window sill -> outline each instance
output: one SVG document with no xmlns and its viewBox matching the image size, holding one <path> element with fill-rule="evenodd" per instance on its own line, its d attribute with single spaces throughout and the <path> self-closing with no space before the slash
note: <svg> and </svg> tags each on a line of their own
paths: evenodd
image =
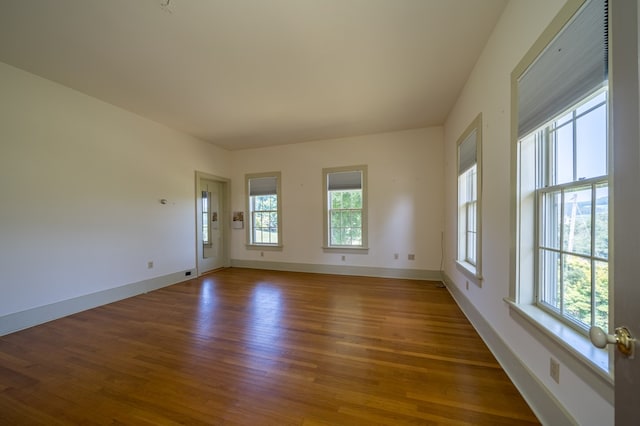
<svg viewBox="0 0 640 426">
<path fill-rule="evenodd" d="M 476 267 L 466 262 L 462 261 L 456 260 L 456 268 L 460 271 L 470 280 L 476 285 L 481 288 L 482 286 L 482 276 L 477 273 Z"/>
<path fill-rule="evenodd" d="M 369 248 L 367 247 L 337 247 L 333 246 L 335 247 L 323 247 L 323 251 L 326 253 L 347 253 L 364 254 L 368 254 L 368 252 Z"/>
<path fill-rule="evenodd" d="M 250 244 L 246 244 L 245 247 L 249 250 L 273 251 L 282 251 L 284 246 L 280 245 L 270 245 Z"/>
<path fill-rule="evenodd" d="M 613 372 L 610 368 L 609 357 L 611 355 L 608 348 L 600 349 L 592 345 L 588 337 L 581 334 L 569 326 L 564 324 L 551 315 L 531 304 L 519 304 L 508 298 L 503 299 L 509 305 L 510 309 L 524 319 L 537 328 L 541 333 L 550 338 L 566 350 L 573 358 L 586 367 L 611 386 L 613 386 Z"/>
</svg>

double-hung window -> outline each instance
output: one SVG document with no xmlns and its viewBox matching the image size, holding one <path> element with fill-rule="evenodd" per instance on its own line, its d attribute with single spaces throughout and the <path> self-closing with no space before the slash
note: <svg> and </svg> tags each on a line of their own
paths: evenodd
<svg viewBox="0 0 640 426">
<path fill-rule="evenodd" d="M 553 336 L 557 330 L 569 330 L 585 337 L 592 325 L 609 328 L 609 213 L 612 207 L 609 197 L 608 91 L 607 0 L 571 0 L 545 32 L 512 74 L 513 106 L 517 121 L 513 125 L 514 152 L 513 156 L 516 207 L 514 216 L 516 227 L 510 299 L 518 309 L 540 324 L 551 324 L 539 312 L 554 318 L 559 326 L 547 326 L 548 333 Z M 557 340 L 572 347 L 592 362 L 606 369 L 606 362 L 588 350 L 579 349 L 583 343 L 577 338 L 567 343 L 569 331 L 562 331 Z"/>
<path fill-rule="evenodd" d="M 536 257 L 537 261 L 538 305 L 554 314 L 586 331 L 593 324 L 608 330 L 608 235 L 609 185 L 607 169 L 607 89 L 599 89 L 574 108 L 534 132 L 528 139 L 533 139 L 539 168 L 536 177 L 537 229 Z"/>
<path fill-rule="evenodd" d="M 366 190 L 367 166 L 353 166 L 339 168 L 323 169 L 324 193 L 323 203 L 325 212 L 324 217 L 324 248 L 367 249 L 367 194 Z"/>
<path fill-rule="evenodd" d="M 282 237 L 281 214 L 280 207 L 281 203 L 280 196 L 280 172 L 271 172 L 273 173 L 250 174 L 246 176 L 247 199 L 249 216 L 249 225 L 247 229 L 248 246 L 272 247 L 280 247 L 282 244 Z"/>
<path fill-rule="evenodd" d="M 458 264 L 465 270 L 471 273 L 478 285 L 481 275 L 481 235 L 480 231 L 481 181 L 481 170 L 480 159 L 482 135 L 482 118 L 480 114 L 471 124 L 463 134 L 458 143 L 458 253 L 457 258 Z"/>
</svg>

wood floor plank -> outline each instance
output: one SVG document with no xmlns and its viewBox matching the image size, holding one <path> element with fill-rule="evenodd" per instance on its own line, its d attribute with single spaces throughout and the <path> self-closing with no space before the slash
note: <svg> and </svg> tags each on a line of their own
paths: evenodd
<svg viewBox="0 0 640 426">
<path fill-rule="evenodd" d="M 228 269 L 21 331 L 0 338 L 0 424 L 125 424 L 316 425 L 533 425 L 540 424 L 446 290 L 431 282 L 423 281 L 234 269 Z"/>
</svg>

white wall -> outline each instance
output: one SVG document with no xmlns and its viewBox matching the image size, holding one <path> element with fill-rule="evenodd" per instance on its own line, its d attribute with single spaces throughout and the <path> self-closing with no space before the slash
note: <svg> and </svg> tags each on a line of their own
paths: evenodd
<svg viewBox="0 0 640 426">
<path fill-rule="evenodd" d="M 198 170 L 222 176 L 230 176 L 229 153 L 96 99 L 4 64 L 0 63 L 0 317 L 5 315 L 195 267 L 195 232 L 194 171 Z M 146 269 L 149 260 L 155 261 L 155 268 Z M 158 202 L 163 198 L 170 200 L 166 206 Z"/>
<path fill-rule="evenodd" d="M 605 425 L 613 423 L 613 406 L 595 392 L 585 380 L 565 365 L 561 365 L 561 378 L 559 385 L 549 378 L 549 360 L 556 348 L 546 346 L 523 328 L 510 316 L 508 307 L 503 300 L 509 293 L 509 260 L 510 240 L 509 209 L 513 201 L 510 197 L 510 73 L 564 4 L 562 0 L 511 0 L 504 12 L 456 104 L 445 123 L 445 231 L 446 239 L 445 272 L 455 285 L 471 302 L 489 324 L 540 381 L 581 425 Z M 464 288 L 466 278 L 455 268 L 456 237 L 456 141 L 467 126 L 479 112 L 483 112 L 483 270 L 484 280 L 482 288 L 471 286 L 467 292 Z"/>
<path fill-rule="evenodd" d="M 260 258 L 260 251 L 245 249 L 245 230 L 232 230 L 232 259 L 316 264 L 415 269 L 440 271 L 443 193 L 442 127 L 422 129 L 248 150 L 233 152 L 232 209 L 245 211 L 244 174 L 277 171 L 282 173 L 283 250 L 279 252 L 267 251 Z M 347 260 L 341 261 L 342 253 L 324 253 L 322 249 L 322 168 L 361 164 L 368 164 L 369 254 L 345 254 Z M 406 260 L 409 253 L 415 254 L 415 261 Z M 393 253 L 399 253 L 400 259 L 394 260 Z"/>
</svg>

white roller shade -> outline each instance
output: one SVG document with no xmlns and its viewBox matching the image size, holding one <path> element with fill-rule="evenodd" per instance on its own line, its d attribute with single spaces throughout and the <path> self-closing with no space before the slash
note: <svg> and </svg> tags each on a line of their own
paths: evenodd
<svg viewBox="0 0 640 426">
<path fill-rule="evenodd" d="M 346 171 L 344 172 L 336 172 L 328 173 L 327 178 L 327 186 L 328 190 L 347 190 L 362 189 L 362 171 Z"/>
<path fill-rule="evenodd" d="M 470 168 L 477 163 L 477 133 L 474 129 L 461 144 L 460 142 L 459 148 L 458 171 L 458 175 L 462 174 Z"/>
<path fill-rule="evenodd" d="M 569 23 L 544 50 L 524 73 L 518 78 L 518 134 L 521 138 L 543 125 L 581 100 L 585 95 L 602 86 L 607 79 L 608 29 L 607 21 L 608 17 L 606 0 L 587 0 L 581 9 L 577 12 Z"/>
<path fill-rule="evenodd" d="M 253 178 L 249 179 L 249 192 L 250 196 L 267 195 L 277 195 L 277 178 L 274 176 L 268 176 L 270 177 Z"/>
</svg>

